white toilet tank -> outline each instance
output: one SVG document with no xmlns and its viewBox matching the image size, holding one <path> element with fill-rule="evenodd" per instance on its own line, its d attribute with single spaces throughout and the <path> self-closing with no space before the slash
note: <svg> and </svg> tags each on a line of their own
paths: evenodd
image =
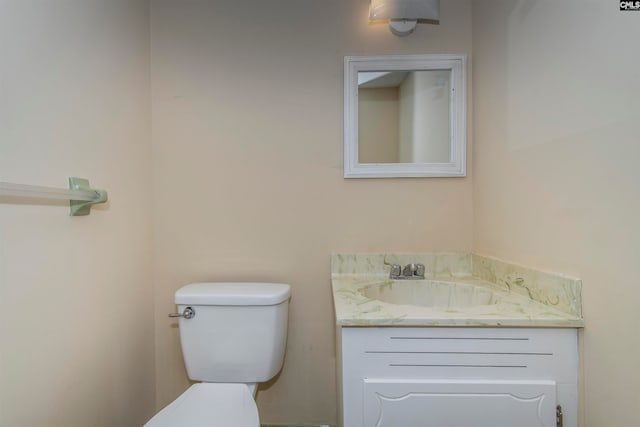
<svg viewBox="0 0 640 427">
<path fill-rule="evenodd" d="M 180 313 L 184 313 L 186 308 L 191 308 L 195 314 L 191 319 L 181 317 L 179 321 L 180 333 L 183 355 L 189 379 L 206 382 L 243 383 L 265 382 L 275 376 L 282 367 L 284 357 L 287 331 L 288 305 L 290 294 L 290 286 L 285 284 L 265 283 L 195 283 L 180 288 L 175 295 L 175 302 Z"/>
</svg>

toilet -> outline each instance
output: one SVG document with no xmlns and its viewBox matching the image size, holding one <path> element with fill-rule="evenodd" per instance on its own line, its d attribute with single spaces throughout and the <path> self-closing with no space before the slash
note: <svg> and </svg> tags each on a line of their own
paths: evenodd
<svg viewBox="0 0 640 427">
<path fill-rule="evenodd" d="M 191 380 L 198 381 L 146 423 L 145 427 L 260 427 L 258 410 L 254 399 L 257 383 L 271 380 L 280 370 L 283 363 L 286 339 L 290 285 L 271 283 L 195 283 L 180 288 L 175 294 L 175 302 L 179 311 L 169 317 L 179 317 L 180 338 L 187 374 Z"/>
</svg>

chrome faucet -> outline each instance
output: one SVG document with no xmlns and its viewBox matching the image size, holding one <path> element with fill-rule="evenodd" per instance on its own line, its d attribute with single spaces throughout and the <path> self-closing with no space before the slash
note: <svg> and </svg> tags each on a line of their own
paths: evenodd
<svg viewBox="0 0 640 427">
<path fill-rule="evenodd" d="M 392 264 L 390 271 L 390 279 L 400 280 L 407 279 L 425 279 L 425 268 L 424 264 L 416 263 L 418 264 L 410 263 L 403 268 L 397 264 Z"/>
</svg>

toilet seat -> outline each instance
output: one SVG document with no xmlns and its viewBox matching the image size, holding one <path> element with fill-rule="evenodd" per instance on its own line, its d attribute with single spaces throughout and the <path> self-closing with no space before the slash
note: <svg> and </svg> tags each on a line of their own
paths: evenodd
<svg viewBox="0 0 640 427">
<path fill-rule="evenodd" d="M 154 416 L 144 427 L 260 427 L 257 407 L 247 384 L 216 383 L 197 383 L 188 388 L 185 392 Z"/>
</svg>

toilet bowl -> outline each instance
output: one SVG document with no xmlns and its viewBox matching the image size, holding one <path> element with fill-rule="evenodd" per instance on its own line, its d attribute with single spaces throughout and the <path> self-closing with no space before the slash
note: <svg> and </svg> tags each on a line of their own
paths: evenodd
<svg viewBox="0 0 640 427">
<path fill-rule="evenodd" d="M 180 336 L 185 364 L 189 379 L 202 382 L 193 385 L 146 423 L 144 427 L 260 427 L 259 416 L 254 398 L 256 383 L 271 380 L 280 370 L 283 363 L 287 328 L 288 302 L 290 295 L 290 285 L 269 283 L 195 283 L 179 289 L 174 296 L 179 312 L 169 317 L 179 317 Z"/>
<path fill-rule="evenodd" d="M 144 427 L 260 427 L 258 411 L 252 394 L 248 386 L 244 384 L 218 383 L 199 383 L 191 386 L 184 393 L 153 417 Z"/>
</svg>

